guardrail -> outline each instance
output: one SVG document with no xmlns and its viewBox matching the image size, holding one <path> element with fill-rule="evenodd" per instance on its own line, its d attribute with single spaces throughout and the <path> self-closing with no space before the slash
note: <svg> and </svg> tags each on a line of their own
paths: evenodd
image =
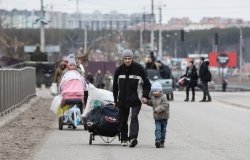
<svg viewBox="0 0 250 160">
<path fill-rule="evenodd" d="M 10 112 L 18 107 L 26 101 L 32 97 L 35 96 L 36 92 L 36 69 L 33 67 L 25 67 L 23 68 L 18 69 L 10 68 L 1 68 L 0 71 L 0 116 L 2 116 Z"/>
</svg>

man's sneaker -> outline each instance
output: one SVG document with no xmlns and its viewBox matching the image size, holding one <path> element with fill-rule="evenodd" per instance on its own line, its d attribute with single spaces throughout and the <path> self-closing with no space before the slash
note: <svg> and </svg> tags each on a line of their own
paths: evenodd
<svg viewBox="0 0 250 160">
<path fill-rule="evenodd" d="M 135 138 L 131 140 L 129 144 L 129 147 L 135 147 L 138 143 L 137 139 Z"/>
<path fill-rule="evenodd" d="M 123 146 L 127 146 L 128 144 L 128 142 L 126 141 L 122 141 L 121 144 Z"/>
<path fill-rule="evenodd" d="M 161 142 L 160 144 L 160 148 L 164 148 L 164 142 Z"/>
<path fill-rule="evenodd" d="M 155 143 L 156 148 L 160 148 L 160 141 L 158 140 L 156 140 Z"/>
</svg>

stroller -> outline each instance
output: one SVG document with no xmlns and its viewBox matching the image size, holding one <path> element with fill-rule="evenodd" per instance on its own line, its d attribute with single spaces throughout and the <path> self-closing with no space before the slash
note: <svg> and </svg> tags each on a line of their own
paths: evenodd
<svg viewBox="0 0 250 160">
<path fill-rule="evenodd" d="M 82 120 L 81 115 L 83 113 L 84 99 L 84 91 L 85 81 L 83 77 L 75 70 L 69 70 L 64 74 L 62 78 L 59 86 L 60 88 L 59 92 L 62 97 L 61 107 L 62 111 L 62 115 L 60 116 L 59 117 L 59 130 L 63 130 L 63 125 L 68 125 L 74 129 L 76 129 L 78 124 L 82 124 Z"/>
<path fill-rule="evenodd" d="M 100 136 L 102 140 L 106 143 L 111 143 L 118 135 L 118 140 L 121 141 L 120 127 L 120 123 L 119 110 L 115 108 L 114 104 L 107 102 L 102 102 L 98 100 L 94 100 L 94 109 L 89 112 L 86 116 L 86 119 L 87 129 L 90 133 L 89 141 L 89 145 L 92 145 L 92 141 L 95 140 L 96 135 Z M 106 137 L 107 138 L 106 140 L 102 137 Z"/>
</svg>

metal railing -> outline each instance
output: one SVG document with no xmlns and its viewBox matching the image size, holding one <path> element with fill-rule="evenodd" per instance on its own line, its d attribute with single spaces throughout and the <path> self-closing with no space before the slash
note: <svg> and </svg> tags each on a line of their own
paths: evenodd
<svg viewBox="0 0 250 160">
<path fill-rule="evenodd" d="M 0 71 L 0 116 L 2 116 L 10 112 L 21 105 L 22 104 L 30 98 L 36 95 L 36 69 L 32 67 L 25 67 L 23 68 L 18 69 L 10 68 L 1 68 Z"/>
</svg>

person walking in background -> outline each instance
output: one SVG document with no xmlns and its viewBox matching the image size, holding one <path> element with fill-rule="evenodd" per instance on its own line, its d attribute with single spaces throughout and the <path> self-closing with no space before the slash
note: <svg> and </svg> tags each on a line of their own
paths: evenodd
<svg viewBox="0 0 250 160">
<path fill-rule="evenodd" d="M 169 114 L 169 103 L 165 94 L 163 94 L 161 85 L 159 82 L 155 82 L 152 84 L 151 91 L 152 93 L 150 99 L 147 104 L 153 107 L 153 117 L 155 121 L 155 144 L 156 148 L 163 148 L 164 146 L 166 135 L 166 130 L 168 122 Z"/>
<path fill-rule="evenodd" d="M 202 85 L 201 87 L 203 91 L 203 99 L 199 101 L 202 102 L 208 102 L 212 101 L 211 98 L 208 88 L 208 82 L 212 80 L 211 79 L 212 77 L 210 72 L 208 68 L 209 64 L 209 62 L 208 61 L 204 61 L 204 57 L 200 57 L 201 63 L 199 71 L 199 77 L 201 81 L 201 85 Z"/>
<path fill-rule="evenodd" d="M 111 90 L 111 82 L 112 76 L 109 70 L 107 70 L 104 76 L 104 81 L 103 79 L 104 83 L 104 89 L 109 90 Z"/>
<path fill-rule="evenodd" d="M 165 79 L 169 79 L 173 77 L 172 76 L 171 70 L 168 65 L 163 64 L 160 60 L 157 60 L 156 63 L 156 65 L 159 71 L 161 77 Z"/>
<path fill-rule="evenodd" d="M 126 146 L 130 140 L 129 147 L 135 147 L 138 143 L 137 139 L 139 131 L 139 124 L 138 115 L 140 111 L 142 103 L 146 104 L 149 97 L 149 93 L 150 91 L 151 85 L 146 72 L 142 65 L 133 61 L 134 54 L 131 50 L 127 49 L 122 52 L 123 64 L 116 68 L 113 81 L 113 91 L 114 101 L 115 105 L 119 108 L 120 115 L 121 121 L 120 119 L 121 127 L 121 138 L 122 146 Z M 129 135 L 128 137 L 128 119 L 131 108 L 131 117 Z"/>
<path fill-rule="evenodd" d="M 147 57 L 147 61 L 145 65 L 145 68 L 148 69 L 153 69 L 157 70 L 158 69 L 156 64 L 155 61 L 156 59 L 154 55 L 154 52 L 152 52 L 151 51 L 150 56 Z"/>
<path fill-rule="evenodd" d="M 181 77 L 188 77 L 186 78 L 190 79 L 189 83 L 186 88 L 186 99 L 183 101 L 189 101 L 189 91 L 191 87 L 192 93 L 192 98 L 191 100 L 192 102 L 195 101 L 195 87 L 197 84 L 198 77 L 197 70 L 195 66 L 193 61 L 191 59 L 188 63 L 188 68 L 187 66 L 185 74 Z"/>
<path fill-rule="evenodd" d="M 227 78 L 223 78 L 222 83 L 222 91 L 225 92 L 226 92 L 228 82 Z"/>
<path fill-rule="evenodd" d="M 103 76 L 100 69 L 99 69 L 96 74 L 95 79 L 95 86 L 98 88 L 103 88 L 104 85 L 103 80 Z"/>
<path fill-rule="evenodd" d="M 57 87 L 59 85 L 61 77 L 64 71 L 67 67 L 67 63 L 65 61 L 61 61 L 55 72 L 54 78 L 53 82 L 57 84 Z"/>
<path fill-rule="evenodd" d="M 86 77 L 86 81 L 87 81 L 92 84 L 94 84 L 94 77 L 92 73 L 90 72 L 88 72 Z"/>
</svg>

